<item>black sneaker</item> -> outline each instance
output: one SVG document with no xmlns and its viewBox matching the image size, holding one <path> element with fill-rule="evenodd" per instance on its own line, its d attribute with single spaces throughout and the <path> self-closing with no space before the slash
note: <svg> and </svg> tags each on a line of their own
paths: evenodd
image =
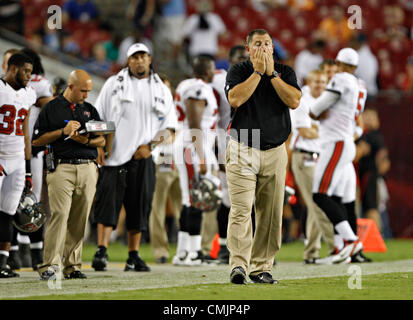
<svg viewBox="0 0 413 320">
<path fill-rule="evenodd" d="M 9 251 L 9 256 L 7 260 L 7 264 L 10 268 L 12 270 L 19 270 L 22 266 L 22 262 L 18 251 Z"/>
<path fill-rule="evenodd" d="M 156 259 L 156 263 L 159 264 L 166 264 L 168 262 L 168 258 L 167 258 L 164 256 L 161 257 Z"/>
<path fill-rule="evenodd" d="M 372 259 L 366 257 L 361 251 L 356 254 L 352 256 L 351 257 L 351 262 L 354 263 L 365 263 L 372 262 Z"/>
<path fill-rule="evenodd" d="M 316 264 L 316 261 L 320 258 L 309 258 L 311 259 L 306 259 L 304 260 L 304 264 Z"/>
<path fill-rule="evenodd" d="M 85 274 L 78 270 L 76 270 L 74 271 L 69 274 L 65 275 L 65 279 L 87 279 L 87 276 Z"/>
<path fill-rule="evenodd" d="M 124 271 L 130 271 L 145 272 L 149 272 L 150 270 L 150 269 L 146 264 L 140 257 L 139 254 L 137 258 L 128 258 L 125 266 Z"/>
<path fill-rule="evenodd" d="M 249 275 L 250 278 L 253 283 L 257 283 L 272 284 L 278 284 L 278 281 L 273 279 L 271 274 L 267 272 L 263 272 L 256 275 Z"/>
<path fill-rule="evenodd" d="M 238 284 L 247 284 L 246 275 L 246 274 L 245 270 L 241 267 L 236 267 L 234 268 L 233 268 L 230 275 L 230 279 L 231 283 Z"/>
<path fill-rule="evenodd" d="M 10 278 L 19 277 L 20 275 L 16 273 L 16 272 L 9 268 L 5 267 L 0 269 L 0 278 Z"/>
<path fill-rule="evenodd" d="M 221 264 L 229 264 L 229 258 L 230 254 L 228 249 L 226 245 L 221 245 L 218 254 L 218 259 Z"/>
<path fill-rule="evenodd" d="M 106 271 L 106 269 L 108 261 L 108 255 L 106 254 L 102 256 L 98 256 L 96 253 L 92 262 L 92 269 L 93 267 L 95 271 Z"/>
<path fill-rule="evenodd" d="M 208 254 L 209 255 L 204 255 L 202 259 L 202 263 L 205 264 L 209 265 L 212 264 L 218 264 L 219 262 L 219 260 L 214 258 Z"/>
<path fill-rule="evenodd" d="M 40 274 L 40 279 L 38 280 L 47 280 L 45 281 L 52 280 L 56 280 L 56 273 L 54 271 L 50 270 L 47 270 L 45 271 Z"/>
<path fill-rule="evenodd" d="M 43 262 L 43 250 L 41 249 L 31 249 L 31 257 L 32 269 L 35 271 L 39 270 L 38 269 L 38 265 L 42 264 Z"/>
</svg>

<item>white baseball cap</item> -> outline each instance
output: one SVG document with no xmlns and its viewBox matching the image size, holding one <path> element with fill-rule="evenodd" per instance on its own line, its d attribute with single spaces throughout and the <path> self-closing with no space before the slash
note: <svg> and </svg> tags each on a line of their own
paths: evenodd
<svg viewBox="0 0 413 320">
<path fill-rule="evenodd" d="M 340 50 L 337 55 L 336 60 L 349 65 L 358 66 L 359 59 L 359 55 L 358 54 L 354 49 L 350 48 L 344 48 Z"/>
<path fill-rule="evenodd" d="M 132 45 L 128 48 L 127 55 L 128 58 L 137 52 L 145 52 L 149 54 L 149 55 L 151 54 L 149 49 L 145 44 L 141 43 L 136 43 Z"/>
</svg>

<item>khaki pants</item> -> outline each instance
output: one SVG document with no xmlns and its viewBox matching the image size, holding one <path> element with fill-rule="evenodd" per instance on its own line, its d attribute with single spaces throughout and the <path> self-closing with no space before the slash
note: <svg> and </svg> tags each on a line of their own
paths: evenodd
<svg viewBox="0 0 413 320">
<path fill-rule="evenodd" d="M 227 245 L 230 252 L 230 269 L 240 266 L 253 275 L 263 272 L 269 272 L 272 268 L 275 255 L 280 250 L 282 234 L 282 218 L 287 160 L 287 154 L 285 144 L 269 150 L 263 151 L 246 146 L 231 139 L 228 144 L 226 151 L 226 165 L 228 185 L 231 203 L 228 226 Z M 255 196 L 256 229 L 253 238 L 252 234 L 251 210 Z"/>
<path fill-rule="evenodd" d="M 176 219 L 178 220 L 181 208 L 181 193 L 179 181 L 179 173 L 176 168 L 171 171 L 161 172 L 158 165 L 156 171 L 156 181 L 151 213 L 149 218 L 150 240 L 154 256 L 157 259 L 161 257 L 169 258 L 169 246 L 167 234 L 165 226 L 166 206 L 168 195 L 169 195 L 172 202 Z"/>
<path fill-rule="evenodd" d="M 305 246 L 303 259 L 319 258 L 319 252 L 321 248 L 321 235 L 324 239 L 330 252 L 334 250 L 334 227 L 324 212 L 314 203 L 312 193 L 313 180 L 315 165 L 311 166 L 306 166 L 304 162 L 308 154 L 302 152 L 294 151 L 292 154 L 291 166 L 295 182 L 299 189 L 301 195 L 307 207 L 306 235 L 307 241 L 307 245 Z"/>
<path fill-rule="evenodd" d="M 59 164 L 53 173 L 48 173 L 46 178 L 48 186 L 50 210 L 51 210 L 51 217 L 46 229 L 44 243 L 44 262 L 39 268 L 39 274 L 45 271 L 51 266 L 57 266 L 60 268 L 63 263 L 63 274 L 67 275 L 76 270 L 80 270 L 81 266 L 83 239 L 85 232 L 96 189 L 98 174 L 97 166 L 93 163 L 76 165 L 68 164 Z"/>
</svg>

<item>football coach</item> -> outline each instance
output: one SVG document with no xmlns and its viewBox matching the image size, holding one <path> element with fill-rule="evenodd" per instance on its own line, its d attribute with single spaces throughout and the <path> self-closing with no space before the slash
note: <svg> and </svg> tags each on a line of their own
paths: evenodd
<svg viewBox="0 0 413 320">
<path fill-rule="evenodd" d="M 278 283 L 272 278 L 271 271 L 275 255 L 280 250 L 282 234 L 282 211 L 284 198 L 285 178 L 288 159 L 285 144 L 291 130 L 289 108 L 294 109 L 298 107 L 302 93 L 297 83 L 295 72 L 288 66 L 274 62 L 272 38 L 266 30 L 256 28 L 246 38 L 246 48 L 250 58 L 246 61 L 232 66 L 227 74 L 225 90 L 229 102 L 232 108 L 232 117 L 228 128 L 230 136 L 226 151 L 226 170 L 231 203 L 229 218 L 227 244 L 230 254 L 231 282 L 237 284 L 247 284 L 246 274 L 249 269 L 249 277 L 253 283 Z M 255 215 L 256 227 L 253 236 L 252 231 L 251 210 L 255 198 Z"/>
</svg>

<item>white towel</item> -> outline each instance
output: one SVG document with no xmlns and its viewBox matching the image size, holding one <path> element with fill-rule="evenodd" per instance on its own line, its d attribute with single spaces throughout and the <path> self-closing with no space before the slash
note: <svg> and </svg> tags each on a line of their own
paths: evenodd
<svg viewBox="0 0 413 320">
<path fill-rule="evenodd" d="M 151 72 L 150 79 L 149 78 L 150 83 L 150 87 L 152 100 L 152 106 L 154 111 L 157 115 L 159 120 L 163 120 L 167 113 L 168 112 L 166 103 L 166 99 L 169 89 L 163 82 L 160 78 L 158 74 Z"/>
<path fill-rule="evenodd" d="M 128 68 L 123 68 L 125 69 L 120 70 L 116 76 L 116 79 L 113 92 L 112 93 L 111 101 L 111 105 L 114 109 L 115 114 L 118 114 L 120 118 L 122 112 L 121 107 L 122 101 L 128 101 L 133 102 L 133 93 L 131 79 L 129 75 L 129 71 Z"/>
</svg>

